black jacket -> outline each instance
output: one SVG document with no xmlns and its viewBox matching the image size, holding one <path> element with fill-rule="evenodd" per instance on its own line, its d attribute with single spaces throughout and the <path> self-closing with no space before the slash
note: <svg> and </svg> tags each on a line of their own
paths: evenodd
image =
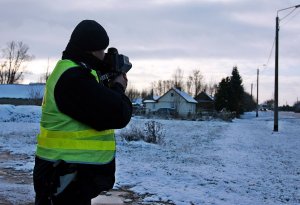
<svg viewBox="0 0 300 205">
<path fill-rule="evenodd" d="M 92 127 L 97 130 L 114 129 L 124 128 L 130 120 L 132 112 L 132 106 L 130 100 L 125 96 L 123 88 L 121 84 L 115 83 L 110 89 L 98 83 L 88 68 L 78 67 L 74 67 L 63 73 L 56 85 L 54 92 L 55 100 L 59 110 L 63 113 L 79 121 Z"/>
</svg>

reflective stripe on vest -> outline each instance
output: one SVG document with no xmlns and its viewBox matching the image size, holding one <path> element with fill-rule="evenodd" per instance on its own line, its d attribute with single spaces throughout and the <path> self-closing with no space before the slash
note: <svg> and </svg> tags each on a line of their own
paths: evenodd
<svg viewBox="0 0 300 205">
<path fill-rule="evenodd" d="M 61 159 L 70 162 L 77 163 L 100 164 L 104 164 L 110 162 L 115 156 L 115 146 L 114 130 L 110 130 L 98 131 L 82 123 L 75 120 L 59 111 L 54 98 L 54 88 L 59 78 L 64 72 L 70 68 L 79 66 L 70 60 L 62 60 L 57 63 L 55 68 L 47 81 L 45 91 L 45 95 L 43 100 L 40 133 L 37 138 L 38 143 L 37 148 L 36 155 L 47 160 L 57 160 Z"/>
</svg>

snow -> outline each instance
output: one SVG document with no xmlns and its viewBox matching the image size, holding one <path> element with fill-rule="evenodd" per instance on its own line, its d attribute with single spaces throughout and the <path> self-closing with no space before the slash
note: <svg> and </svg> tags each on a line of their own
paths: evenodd
<svg viewBox="0 0 300 205">
<path fill-rule="evenodd" d="M 247 113 L 240 119 L 236 119 L 232 122 L 214 121 L 190 121 L 168 120 L 146 119 L 134 117 L 126 128 L 117 131 L 117 168 L 115 188 L 126 186 L 135 192 L 144 196 L 144 204 L 152 204 L 156 201 L 171 201 L 177 205 L 198 204 L 300 204 L 300 116 L 292 113 L 279 113 L 279 132 L 273 132 L 273 112 L 259 112 L 259 117 L 255 118 L 255 113 Z M 0 162 L 0 167 L 9 167 L 17 170 L 28 171 L 32 174 L 34 159 L 36 136 L 39 130 L 40 106 L 22 106 L 0 105 L 0 152 L 9 151 L 17 155 L 25 156 L 25 159 Z M 132 125 L 142 126 L 150 120 L 154 120 L 162 124 L 165 130 L 164 144 L 159 145 L 149 144 L 141 141 L 133 142 L 127 142 L 121 139 L 120 135 Z M 0 177 L 0 195 L 6 195 L 15 205 L 19 201 L 33 202 L 34 194 L 33 185 L 13 184 L 7 183 L 4 179 Z"/>
</svg>

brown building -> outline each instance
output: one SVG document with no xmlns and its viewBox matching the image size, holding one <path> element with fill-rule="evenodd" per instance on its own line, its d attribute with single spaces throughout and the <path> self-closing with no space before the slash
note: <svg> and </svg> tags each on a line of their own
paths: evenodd
<svg viewBox="0 0 300 205">
<path fill-rule="evenodd" d="M 197 104 L 197 112 L 202 111 L 213 111 L 214 109 L 214 101 L 213 97 L 209 96 L 208 94 L 203 91 L 195 97 L 195 99 L 198 103 Z"/>
</svg>

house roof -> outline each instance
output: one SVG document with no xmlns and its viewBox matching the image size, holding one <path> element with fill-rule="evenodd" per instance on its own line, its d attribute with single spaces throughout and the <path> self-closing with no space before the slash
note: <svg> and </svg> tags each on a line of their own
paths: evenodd
<svg viewBox="0 0 300 205">
<path fill-rule="evenodd" d="M 197 101 L 191 96 L 185 92 L 175 88 L 171 88 L 176 92 L 188 102 L 193 103 L 197 103 Z"/>
<path fill-rule="evenodd" d="M 145 100 L 144 103 L 154 103 L 158 101 L 155 100 Z"/>
<path fill-rule="evenodd" d="M 155 101 L 159 99 L 161 97 L 159 96 L 153 96 L 153 100 L 155 100 Z"/>
<path fill-rule="evenodd" d="M 169 90 L 163 95 L 156 100 L 159 101 L 159 99 L 166 95 L 166 94 L 172 90 L 173 90 L 180 96 L 186 100 L 187 102 L 192 103 L 198 103 L 193 97 L 189 95 L 185 92 L 175 88 L 172 88 Z"/>
<path fill-rule="evenodd" d="M 169 90 L 163 95 L 159 97 L 160 96 L 153 96 L 153 99 L 149 100 L 151 99 L 144 100 L 144 103 L 157 103 L 155 102 L 159 101 L 159 99 L 166 95 L 166 94 L 172 90 L 173 90 L 180 96 L 186 100 L 187 102 L 192 103 L 198 103 L 194 98 L 185 92 L 175 88 L 172 88 Z"/>
<path fill-rule="evenodd" d="M 145 103 L 156 103 L 157 101 L 160 97 L 161 96 L 152 95 L 147 96 L 142 102 Z"/>
<path fill-rule="evenodd" d="M 198 102 L 213 102 L 214 100 L 214 98 L 206 93 L 207 92 L 202 91 L 202 92 L 198 94 L 195 98 Z"/>
<path fill-rule="evenodd" d="M 141 98 L 136 98 L 132 100 L 132 103 L 137 104 L 142 104 L 143 103 L 143 99 Z"/>
</svg>

